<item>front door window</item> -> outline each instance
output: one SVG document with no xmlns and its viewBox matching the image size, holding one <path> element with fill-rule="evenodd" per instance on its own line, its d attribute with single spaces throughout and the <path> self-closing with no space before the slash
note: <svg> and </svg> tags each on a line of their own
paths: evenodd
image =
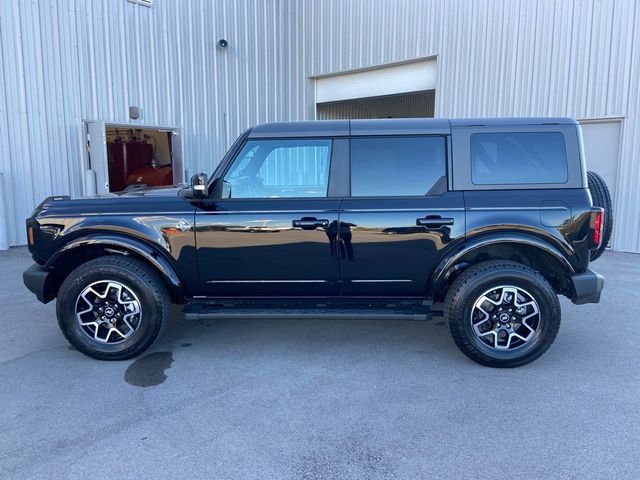
<svg viewBox="0 0 640 480">
<path fill-rule="evenodd" d="M 244 199 L 267 198 L 320 198 L 327 197 L 329 170 L 329 161 L 331 153 L 331 140 L 321 139 L 289 140 L 251 140 L 247 142 L 224 177 L 222 198 Z"/>
</svg>

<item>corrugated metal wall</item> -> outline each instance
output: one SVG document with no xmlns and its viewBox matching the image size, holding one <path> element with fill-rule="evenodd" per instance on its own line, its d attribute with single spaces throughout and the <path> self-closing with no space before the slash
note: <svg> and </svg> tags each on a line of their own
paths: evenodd
<svg viewBox="0 0 640 480">
<path fill-rule="evenodd" d="M 436 90 L 436 117 L 528 116 L 572 116 L 577 118 L 623 116 L 621 155 L 617 186 L 615 249 L 640 252 L 640 83 L 640 2 L 629 0 L 496 0 L 389 1 L 381 0 L 299 2 L 290 0 L 287 6 L 299 23 L 290 27 L 289 57 L 303 49 L 304 74 L 294 78 L 290 87 L 299 108 L 291 117 L 311 117 L 313 113 L 313 84 L 303 79 L 313 76 L 437 55 L 438 79 Z"/>
<path fill-rule="evenodd" d="M 85 157 L 82 119 L 96 119 L 126 124 L 128 105 L 141 106 L 143 114 L 137 124 L 182 127 L 185 167 L 210 171 L 232 139 L 244 128 L 263 121 L 309 119 L 315 116 L 313 76 L 437 55 L 439 72 L 436 96 L 436 115 L 448 117 L 528 115 L 590 117 L 623 116 L 615 248 L 640 252 L 640 38 L 640 3 L 632 0 L 431 0 L 255 0 L 181 1 L 155 0 L 152 9 L 120 0 L 88 2 L 82 0 L 18 1 L 0 2 L 0 89 L 0 170 L 4 175 L 12 244 L 24 243 L 23 220 L 42 197 L 55 193 L 80 194 Z M 228 50 L 218 50 L 215 42 L 223 37 L 230 41 Z"/>
<path fill-rule="evenodd" d="M 8 207 L 10 244 L 26 243 L 24 220 L 45 196 L 65 193 L 82 194 L 86 157 L 83 120 L 103 120 L 107 122 L 176 127 L 182 128 L 183 157 L 186 167 L 196 171 L 211 171 L 240 131 L 256 123 L 285 118 L 285 93 L 278 53 L 283 49 L 284 6 L 281 2 L 270 0 L 181 1 L 156 0 L 151 8 L 120 0 L 94 2 L 83 0 L 2 0 L 0 4 L 0 90 L 0 172 L 4 173 L 4 188 Z M 128 108 L 131 104 L 142 108 L 141 119 L 129 121 Z M 220 37 L 230 41 L 226 51 L 216 47 Z"/>
</svg>

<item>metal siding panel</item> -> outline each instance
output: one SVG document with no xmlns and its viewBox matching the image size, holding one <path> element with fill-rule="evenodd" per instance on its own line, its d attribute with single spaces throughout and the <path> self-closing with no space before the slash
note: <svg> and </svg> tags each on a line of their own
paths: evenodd
<svg viewBox="0 0 640 480">
<path fill-rule="evenodd" d="M 628 92 L 628 99 L 626 107 L 626 117 L 623 123 L 621 157 L 618 176 L 618 183 L 617 187 L 618 203 L 615 207 L 616 215 L 616 234 L 614 248 L 634 252 L 640 252 L 640 93 L 638 87 L 640 79 L 640 7 L 636 2 L 633 12 L 629 12 L 634 18 L 633 28 L 628 42 L 631 47 L 627 50 L 630 57 L 630 64 L 628 80 L 625 86 Z"/>
<path fill-rule="evenodd" d="M 636 116 L 638 102 L 635 85 L 639 84 L 633 65 L 640 53 L 635 40 L 638 31 L 637 4 L 629 1 L 597 0 L 495 1 L 469 2 L 455 0 L 446 2 L 347 2 L 349 7 L 337 8 L 334 2 L 313 2 L 314 31 L 303 38 L 296 39 L 316 52 L 320 44 L 327 55 L 314 54 L 309 70 L 314 74 L 326 74 L 437 54 L 439 67 L 436 111 L 439 116 L 572 116 L 577 117 L 617 115 L 626 116 L 620 162 L 622 188 L 617 213 L 616 249 L 639 251 L 638 187 L 640 180 L 636 158 L 640 157 Z M 352 10 L 358 12 L 359 19 L 351 24 L 348 41 L 345 45 L 343 20 Z M 313 92 L 312 88 L 306 92 L 306 102 L 313 102 Z M 341 115 L 346 115 L 354 105 L 343 105 Z M 384 41 L 390 37 L 399 39 L 391 46 Z M 409 47 L 402 38 L 415 39 Z"/>
<path fill-rule="evenodd" d="M 29 68 L 29 64 L 24 61 L 30 46 L 30 35 L 22 35 L 22 10 L 19 4 L 12 2 L 2 2 L 2 25 L 0 29 L 2 40 L 5 82 L 5 99 L 7 107 L 7 125 L 6 138 L 10 151 L 10 164 L 8 170 L 4 171 L 5 185 L 9 185 L 6 191 L 10 197 L 6 203 L 8 222 L 13 228 L 9 229 L 9 244 L 25 243 L 26 237 L 24 223 L 20 217 L 22 205 L 32 205 L 36 190 L 32 175 L 32 158 L 28 133 L 29 121 L 27 111 L 29 103 L 25 80 L 25 68 Z"/>
<path fill-rule="evenodd" d="M 629 86 L 627 82 L 629 78 L 632 56 L 633 43 L 628 40 L 633 36 L 634 20 L 634 15 L 627 2 L 623 1 L 616 1 L 613 21 L 611 51 L 607 74 L 609 79 L 607 95 L 608 99 L 607 109 L 607 113 L 611 115 L 616 115 L 626 110 L 629 91 Z"/>
<path fill-rule="evenodd" d="M 0 173 L 4 174 L 0 178 L 3 183 L 0 187 L 0 191 L 4 194 L 3 203 L 6 207 L 7 241 L 11 244 L 17 243 L 15 226 L 15 210 L 13 188 L 11 180 L 14 168 L 12 164 L 13 154 L 12 133 L 8 126 L 14 122 L 11 116 L 15 113 L 14 109 L 10 104 L 11 100 L 10 89 L 13 83 L 8 71 L 11 66 L 7 54 L 9 41 L 8 32 L 5 21 L 7 12 L 0 9 L 0 54 L 0 101 Z"/>
<path fill-rule="evenodd" d="M 60 1 L 56 2 L 3 3 L 0 11 L 2 36 L 3 66 L 2 72 L 3 100 L 10 97 L 12 105 L 3 104 L 2 116 L 6 125 L 2 130 L 2 140 L 8 154 L 3 155 L 2 170 L 9 185 L 7 189 L 11 243 L 25 243 L 23 220 L 44 196 L 54 193 L 80 194 L 85 157 L 82 124 L 82 118 L 101 118 L 109 121 L 126 122 L 129 99 L 129 84 L 137 85 L 134 95 L 143 106 L 144 123 L 177 124 L 167 114 L 163 120 L 157 113 L 165 98 L 176 98 L 164 91 L 162 101 L 156 92 L 163 89 L 152 57 L 143 55 L 151 50 L 151 45 L 128 33 L 152 31 L 149 21 L 153 9 L 147 9 L 144 14 L 124 2 L 93 4 Z"/>
</svg>

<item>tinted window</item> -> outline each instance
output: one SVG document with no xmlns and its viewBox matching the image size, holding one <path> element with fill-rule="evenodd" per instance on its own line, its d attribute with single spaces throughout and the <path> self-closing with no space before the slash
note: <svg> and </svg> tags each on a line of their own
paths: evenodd
<svg viewBox="0 0 640 480">
<path fill-rule="evenodd" d="M 446 170 L 444 137 L 397 137 L 363 138 L 351 140 L 351 196 L 422 196 L 430 194 L 438 194 L 446 191 Z"/>
<path fill-rule="evenodd" d="M 316 140 L 251 140 L 247 142 L 224 177 L 223 198 L 268 198 L 291 197 L 323 197 L 327 195 L 331 140 L 320 139 Z"/>
<path fill-rule="evenodd" d="M 567 163 L 564 139 L 562 133 L 554 132 L 530 132 L 528 133 L 492 133 L 472 134 L 470 140 L 472 180 L 474 184 L 532 184 L 563 183 L 567 182 Z"/>
</svg>

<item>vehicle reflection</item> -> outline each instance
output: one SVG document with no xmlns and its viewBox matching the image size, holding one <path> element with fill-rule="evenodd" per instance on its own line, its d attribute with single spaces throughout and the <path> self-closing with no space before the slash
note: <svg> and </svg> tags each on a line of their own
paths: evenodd
<svg viewBox="0 0 640 480">
<path fill-rule="evenodd" d="M 356 224 L 334 220 L 325 230 L 329 241 L 330 249 L 330 253 L 332 257 L 344 259 L 351 261 L 355 260 L 352 238 L 351 227 L 356 227 Z"/>
</svg>

